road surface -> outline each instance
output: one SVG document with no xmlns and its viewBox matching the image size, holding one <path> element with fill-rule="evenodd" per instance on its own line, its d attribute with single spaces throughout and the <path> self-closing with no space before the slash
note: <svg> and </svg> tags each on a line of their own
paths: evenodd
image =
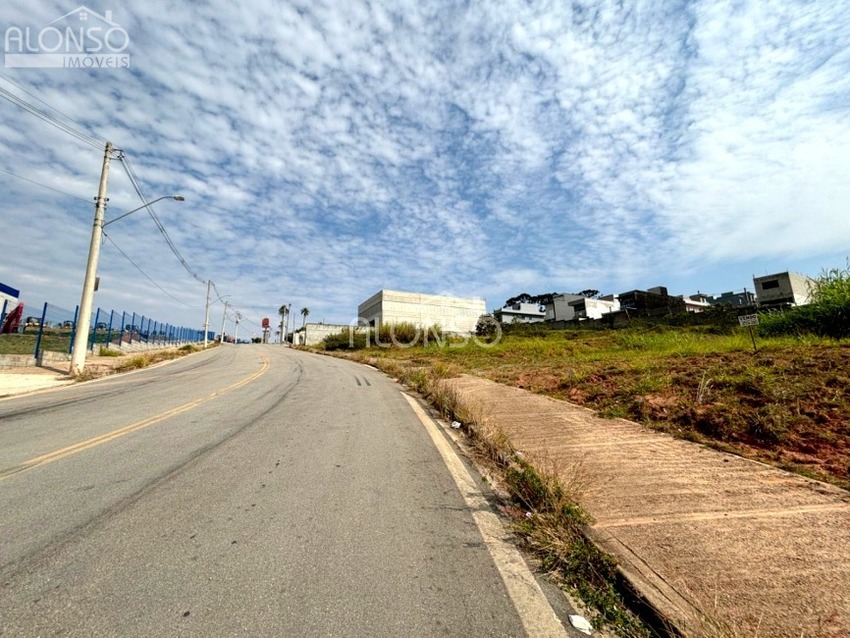
<svg viewBox="0 0 850 638">
<path fill-rule="evenodd" d="M 478 528 L 487 506 L 460 490 L 443 457 L 449 447 L 432 423 L 429 429 L 396 384 L 371 368 L 276 346 L 223 346 L 154 368 L 45 393 L 0 401 L 0 636 L 498 636 L 557 635 L 562 631 L 549 608 L 535 606 L 533 587 L 502 567 L 495 542 Z"/>
</svg>

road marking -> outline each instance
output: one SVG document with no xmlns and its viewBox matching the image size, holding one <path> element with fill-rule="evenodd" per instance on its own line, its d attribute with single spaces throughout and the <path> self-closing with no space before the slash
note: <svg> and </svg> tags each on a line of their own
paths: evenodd
<svg viewBox="0 0 850 638">
<path fill-rule="evenodd" d="M 489 505 L 460 459 L 443 436 L 434 422 L 425 412 L 415 399 L 402 393 L 428 432 L 470 510 L 529 637 L 566 637 L 567 633 L 517 549 L 505 539 L 507 535 L 500 521 Z"/>
<path fill-rule="evenodd" d="M 266 373 L 270 366 L 269 360 L 263 356 L 261 369 L 246 378 L 232 385 L 190 402 L 154 416 L 109 432 L 104 434 L 28 460 L 18 465 L 0 471 L 0 482 L 10 477 L 53 462 L 92 448 L 137 431 L 197 407 L 204 403 L 251 383 Z"/>
</svg>

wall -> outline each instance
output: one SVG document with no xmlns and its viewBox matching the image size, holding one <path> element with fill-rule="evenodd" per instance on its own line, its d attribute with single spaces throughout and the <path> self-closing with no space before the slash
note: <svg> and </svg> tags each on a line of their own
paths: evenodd
<svg viewBox="0 0 850 638">
<path fill-rule="evenodd" d="M 464 333 L 474 332 L 479 317 L 486 313 L 485 299 L 465 298 L 386 290 L 382 290 L 365 301 L 358 308 L 358 316 L 367 323 L 374 322 L 376 326 L 383 324 L 409 322 L 422 328 L 438 325 L 447 332 Z"/>
<path fill-rule="evenodd" d="M 349 331 L 350 326 L 346 325 L 315 323 L 307 323 L 304 331 L 297 332 L 293 333 L 293 338 L 295 345 L 302 345 L 313 346 L 318 344 L 326 337 L 332 334 L 337 334 L 343 330 Z"/>
<path fill-rule="evenodd" d="M 511 306 L 506 306 L 495 311 L 494 314 L 497 320 L 503 323 L 533 323 L 545 321 L 545 310 L 540 312 L 540 305 L 535 303 L 518 303 Z"/>
<path fill-rule="evenodd" d="M 771 275 L 753 278 L 757 299 L 760 306 L 778 305 L 787 303 L 795 305 L 804 305 L 810 302 L 811 298 L 810 287 L 814 282 L 811 278 L 797 273 L 789 272 L 784 272 Z"/>
<path fill-rule="evenodd" d="M 584 299 L 582 295 L 563 294 L 553 296 L 552 303 L 546 304 L 545 321 L 569 321 L 575 319 L 575 308 L 569 305 L 569 302 Z"/>
<path fill-rule="evenodd" d="M 597 319 L 601 319 L 603 315 L 619 310 L 620 306 L 618 300 L 613 301 L 589 298 L 585 298 L 571 302 L 576 318 Z"/>
</svg>

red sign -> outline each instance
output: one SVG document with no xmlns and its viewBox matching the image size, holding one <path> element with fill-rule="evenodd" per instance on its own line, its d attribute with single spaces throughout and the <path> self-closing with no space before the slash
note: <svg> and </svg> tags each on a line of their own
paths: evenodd
<svg viewBox="0 0 850 638">
<path fill-rule="evenodd" d="M 265 328 L 269 328 L 270 326 L 270 322 L 269 318 L 263 318 L 262 321 L 262 327 Z"/>
</svg>

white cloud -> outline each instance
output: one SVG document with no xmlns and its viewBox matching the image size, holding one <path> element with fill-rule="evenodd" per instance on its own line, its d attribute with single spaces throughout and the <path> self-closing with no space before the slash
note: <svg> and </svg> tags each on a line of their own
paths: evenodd
<svg viewBox="0 0 850 638">
<path fill-rule="evenodd" d="M 311 307 L 313 317 L 347 321 L 361 300 L 381 287 L 487 296 L 490 308 L 515 293 L 596 288 L 611 292 L 678 281 L 694 289 L 743 288 L 756 260 L 783 269 L 845 250 L 850 232 L 846 149 L 850 140 L 850 18 L 841 3 L 700 1 L 683 6 L 608 2 L 474 3 L 464 6 L 433 2 L 225 3 L 202 4 L 130 2 L 112 12 L 131 36 L 131 71 L 5 70 L 7 76 L 126 151 L 149 197 L 180 192 L 186 203 L 161 202 L 156 209 L 191 268 L 258 319 L 286 301 Z M 37 202 L 38 223 L 15 226 L 0 239 L 2 255 L 26 254 L 40 278 L 12 258 L 0 271 L 0 280 L 65 307 L 76 304 L 90 228 L 91 206 L 0 173 L 6 218 L 29 219 Z M 152 286 L 113 248 L 104 248 L 100 304 L 156 309 L 166 321 L 200 325 L 205 287 L 183 270 L 144 211 L 110 228 L 110 235 L 162 288 L 196 306 L 184 308 Z M 102 155 L 5 102 L 0 102 L 0 168 L 89 200 L 95 192 Z M 26 12 L 4 7 L 4 23 L 38 28 L 71 9 L 45 0 Z M 140 204 L 116 161 L 110 181 L 110 216 Z M 718 276 L 719 264 L 733 262 L 737 271 Z"/>
</svg>

